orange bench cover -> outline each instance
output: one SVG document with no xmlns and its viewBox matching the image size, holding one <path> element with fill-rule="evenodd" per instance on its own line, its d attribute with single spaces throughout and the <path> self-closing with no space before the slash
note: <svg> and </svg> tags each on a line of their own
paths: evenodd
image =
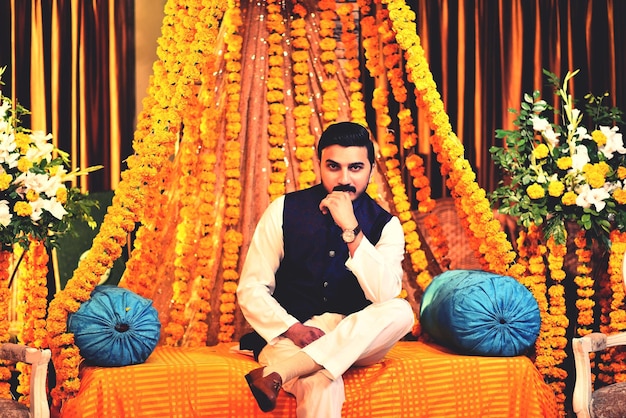
<svg viewBox="0 0 626 418">
<path fill-rule="evenodd" d="M 457 417 L 556 417 L 557 413 L 555 397 L 528 357 L 484 357 L 459 355 L 433 344 L 403 341 L 398 343 L 381 363 L 365 368 L 353 368 L 345 374 L 346 398 L 342 414 L 343 418 L 436 417 L 448 418 Z M 295 399 L 282 390 L 275 411 L 265 414 L 260 411 L 248 389 L 243 375 L 259 365 L 250 357 L 229 351 L 229 345 L 222 344 L 214 347 L 187 348 L 157 347 L 144 364 L 114 368 L 86 367 L 81 371 L 81 389 L 75 397 L 65 402 L 61 412 L 63 417 L 178 417 L 182 418 L 195 417 L 243 418 L 252 417 L 295 417 Z"/>
</svg>

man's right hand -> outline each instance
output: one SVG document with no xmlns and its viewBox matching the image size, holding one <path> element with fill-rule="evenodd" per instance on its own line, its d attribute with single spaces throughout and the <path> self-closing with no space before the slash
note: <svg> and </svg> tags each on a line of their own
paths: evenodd
<svg viewBox="0 0 626 418">
<path fill-rule="evenodd" d="M 304 325 L 301 323 L 296 323 L 287 330 L 283 335 L 293 341 L 298 347 L 302 348 L 306 346 L 312 342 L 316 340 L 325 334 L 321 329 L 314 327 Z"/>
</svg>

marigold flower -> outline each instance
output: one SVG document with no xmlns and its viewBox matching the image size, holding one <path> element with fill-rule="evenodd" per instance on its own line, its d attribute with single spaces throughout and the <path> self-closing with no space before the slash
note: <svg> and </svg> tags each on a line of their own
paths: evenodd
<svg viewBox="0 0 626 418">
<path fill-rule="evenodd" d="M 558 168 L 562 170 L 566 170 L 572 167 L 572 158 L 568 156 L 563 156 L 565 157 L 560 157 L 556 162 Z"/>
<path fill-rule="evenodd" d="M 564 205 L 569 206 L 576 205 L 577 194 L 575 192 L 569 191 L 568 190 L 563 196 L 561 200 Z"/>
<path fill-rule="evenodd" d="M 607 138 L 605 134 L 600 130 L 594 130 L 591 134 L 592 139 L 599 145 L 597 146 L 602 146 L 606 144 L 607 140 Z"/>
<path fill-rule="evenodd" d="M 526 191 L 529 197 L 534 200 L 542 198 L 545 196 L 545 192 L 544 188 L 540 185 L 536 183 L 533 183 L 533 184 L 527 187 Z"/>
<path fill-rule="evenodd" d="M 541 142 L 533 151 L 533 156 L 538 159 L 542 159 L 547 157 L 549 154 L 549 149 L 546 144 L 542 143 Z"/>
</svg>

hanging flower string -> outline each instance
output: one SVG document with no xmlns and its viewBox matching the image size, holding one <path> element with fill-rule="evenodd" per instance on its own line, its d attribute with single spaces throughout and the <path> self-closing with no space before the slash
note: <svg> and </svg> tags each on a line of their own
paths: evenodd
<svg viewBox="0 0 626 418">
<path fill-rule="evenodd" d="M 177 150 L 181 123 L 182 109 L 178 108 L 185 102 L 176 96 L 176 83 L 190 83 L 182 77 L 175 80 L 176 75 L 181 74 L 181 61 L 176 57 L 185 56 L 179 48 L 183 48 L 182 35 L 177 32 L 184 28 L 178 10 L 185 7 L 177 0 L 169 0 L 165 6 L 165 13 L 157 48 L 158 60 L 154 63 L 147 96 L 143 101 L 144 108 L 139 116 L 133 143 L 135 154 L 129 157 L 129 170 L 122 173 L 122 179 L 128 178 L 128 189 L 116 194 L 126 200 L 135 194 L 145 194 L 144 204 L 131 210 L 142 224 L 138 229 L 133 244 L 133 252 L 127 263 L 120 285 L 134 291 L 144 297 L 151 297 L 156 269 L 159 264 L 162 227 L 165 223 L 164 212 L 159 209 L 166 206 L 168 196 L 164 192 L 173 169 L 171 162 Z M 154 177 L 151 182 L 141 183 L 142 177 Z M 152 187 L 144 187 L 148 183 Z"/>
<path fill-rule="evenodd" d="M 464 148 L 453 132 L 442 102 L 437 90 L 420 42 L 415 23 L 415 13 L 408 8 L 405 2 L 397 0 L 393 1 L 384 0 L 383 3 L 388 5 L 390 18 L 400 47 L 406 52 L 407 62 L 406 66 L 418 92 L 418 106 L 426 110 L 431 128 L 435 133 L 430 140 L 442 166 L 442 174 L 449 177 L 447 183 L 452 193 L 460 202 L 460 206 L 467 217 L 467 226 L 471 232 L 469 235 L 474 249 L 484 257 L 490 271 L 501 274 L 505 273 L 517 278 L 521 277 L 523 266 L 513 263 L 516 256 L 506 235 L 501 229 L 500 223 L 494 218 L 485 191 L 475 182 L 475 176 L 468 161 L 463 158 Z"/>
<path fill-rule="evenodd" d="M 293 49 L 291 56 L 293 76 L 295 106 L 293 112 L 295 127 L 295 138 L 296 146 L 295 155 L 299 162 L 299 173 L 296 186 L 301 190 L 311 186 L 316 182 L 316 176 L 314 169 L 314 155 L 315 137 L 311 134 L 310 121 L 312 112 L 310 103 L 312 99 L 309 74 L 310 70 L 309 63 L 311 46 L 307 37 L 306 22 L 305 17 L 307 13 L 305 8 L 294 0 L 293 9 L 293 14 L 290 24 L 291 45 Z"/>
<path fill-rule="evenodd" d="M 217 121 L 224 114 L 215 108 L 215 66 L 212 59 L 214 55 L 208 54 L 207 68 L 202 71 L 201 88 L 199 95 L 198 121 L 200 121 L 196 144 L 199 153 L 197 164 L 194 170 L 194 176 L 197 180 L 195 185 L 197 205 L 193 207 L 194 212 L 186 213 L 193 221 L 194 228 L 191 232 L 195 238 L 190 243 L 193 247 L 193 257 L 188 268 L 194 275 L 188 278 L 193 279 L 188 283 L 190 295 L 186 302 L 185 313 L 176 319 L 183 320 L 178 324 L 182 326 L 188 324 L 182 342 L 183 346 L 196 347 L 206 345 L 208 326 L 206 321 L 212 309 L 210 302 L 211 292 L 215 283 L 213 270 L 215 255 L 217 251 L 215 243 L 215 230 L 219 228 L 221 224 L 217 219 L 216 214 L 215 201 L 217 149 L 218 136 Z M 206 29 L 218 26 L 216 21 L 200 26 Z M 198 189 L 202 192 L 197 195 Z"/>
<path fill-rule="evenodd" d="M 535 343 L 535 356 L 534 361 L 537 368 L 552 388 L 557 398 L 562 398 L 563 388 L 561 379 L 563 371 L 558 366 L 560 362 L 554 350 L 553 329 L 555 325 L 550 310 L 550 302 L 547 297 L 546 273 L 547 275 L 545 258 L 547 251 L 547 247 L 543 242 L 543 234 L 540 228 L 533 225 L 527 231 L 520 231 L 518 239 L 518 248 L 521 260 L 528 260 L 522 263 L 527 267 L 527 274 L 520 278 L 520 282 L 528 288 L 538 302 L 541 319 L 540 333 Z M 562 409 L 562 399 L 558 406 Z"/>
<path fill-rule="evenodd" d="M 339 110 L 337 72 L 338 72 L 336 51 L 337 45 L 334 34 L 337 16 L 336 13 L 336 4 L 335 0 L 321 0 L 317 3 L 320 10 L 320 23 L 319 34 L 321 38 L 320 43 L 321 54 L 319 58 L 322 63 L 326 77 L 322 83 L 322 101 L 323 121 L 325 126 L 336 121 L 338 117 Z"/>
<path fill-rule="evenodd" d="M 284 57 L 284 49 L 282 44 L 286 29 L 281 12 L 280 2 L 276 0 L 267 0 L 267 10 L 266 25 L 269 34 L 267 38 L 268 48 L 268 75 L 266 84 L 267 90 L 266 98 L 269 108 L 268 134 L 270 147 L 268 156 L 271 166 L 269 177 L 270 183 L 268 187 L 268 191 L 271 201 L 285 194 L 285 189 L 287 165 L 285 155 L 285 144 L 286 134 L 285 119 L 286 109 L 284 103 L 284 79 L 283 75 Z"/>
<path fill-rule="evenodd" d="M 349 82 L 350 102 L 350 117 L 353 122 L 367 126 L 365 104 L 363 100 L 363 84 L 359 81 L 361 76 L 360 65 L 358 57 L 358 51 L 359 41 L 357 36 L 355 19 L 353 14 L 354 10 L 352 3 L 344 3 L 337 7 L 336 12 L 340 19 L 342 31 L 341 39 L 345 49 L 344 57 L 345 61 L 343 68 L 344 74 Z"/>
<path fill-rule="evenodd" d="M 142 219 L 151 203 L 158 204 L 160 200 L 149 201 L 148 197 L 158 196 L 165 183 L 164 179 L 171 170 L 169 158 L 173 155 L 177 138 L 177 129 L 180 125 L 180 115 L 175 109 L 184 107 L 186 99 L 176 96 L 185 90 L 175 90 L 175 84 L 169 81 L 183 82 L 177 70 L 175 46 L 182 40 L 174 33 L 181 26 L 175 24 L 175 17 L 181 7 L 176 0 L 169 0 L 165 7 L 165 17 L 158 49 L 159 59 L 155 64 L 155 75 L 151 82 L 151 94 L 156 100 L 146 99 L 143 106 L 151 106 L 149 112 L 143 112 L 142 116 L 151 118 L 149 122 L 139 121 L 138 125 L 145 128 L 139 130 L 133 143 L 135 154 L 128 158 L 128 169 L 122 173 L 122 177 L 100 229 L 86 258 L 81 262 L 65 288 L 56 295 L 49 308 L 47 324 L 56 372 L 57 386 L 51 391 L 54 406 L 60 406 L 64 400 L 75 395 L 79 388 L 78 367 L 81 358 L 78 349 L 74 344 L 73 335 L 66 332 L 67 315 L 77 311 L 81 303 L 87 300 L 102 276 L 121 254 L 121 248 L 126 242 L 128 233 L 134 230 L 136 222 Z M 145 183 L 156 187 L 144 187 Z M 170 77 L 168 70 L 175 71 Z M 147 132 L 151 134 L 142 137 Z M 144 127 L 151 125 L 150 129 Z"/>
<path fill-rule="evenodd" d="M 400 169 L 400 163 L 397 157 L 398 150 L 393 133 L 388 127 L 391 121 L 388 104 L 388 93 L 384 71 L 376 75 L 371 73 L 377 66 L 370 62 L 371 58 L 380 56 L 369 49 L 378 48 L 378 43 L 371 40 L 365 44 L 366 67 L 370 69 L 370 76 L 381 79 L 374 90 L 374 99 L 372 105 L 376 112 L 377 125 L 380 131 L 384 132 L 379 140 L 381 154 L 385 162 L 387 181 L 391 190 L 394 208 L 402 225 L 405 236 L 405 242 L 406 250 L 409 255 L 413 269 L 417 276 L 417 280 L 420 285 L 429 283 L 432 279 L 428 270 L 429 263 L 417 230 L 417 225 L 413 218 L 408 197 Z M 372 39 L 379 31 L 374 29 L 374 22 L 369 18 L 367 33 Z M 387 35 L 386 41 L 387 45 L 393 38 Z M 385 14 L 381 11 L 380 20 L 385 19 Z"/>
<path fill-rule="evenodd" d="M 551 370 L 550 375 L 557 381 L 553 386 L 558 388 L 555 394 L 560 408 L 564 412 L 562 408 L 565 403 L 565 380 L 568 374 L 566 370 L 561 366 L 567 356 L 565 349 L 568 343 L 566 334 L 569 324 L 569 320 L 566 314 L 565 293 L 565 289 L 562 283 L 566 275 L 563 269 L 564 260 L 567 250 L 565 243 L 557 243 L 554 237 L 550 237 L 547 241 L 547 256 L 549 276 L 554 283 L 547 289 L 549 300 L 549 311 L 551 323 L 551 331 L 550 342 L 552 349 L 552 357 L 554 365 Z"/>
<path fill-rule="evenodd" d="M 177 154 L 179 171 L 176 176 L 178 184 L 177 190 L 180 195 L 180 218 L 176 226 L 174 273 L 169 320 L 163 329 L 166 346 L 180 346 L 189 319 L 185 314 L 186 308 L 191 296 L 192 275 L 196 265 L 195 240 L 196 209 L 198 180 L 196 171 L 199 159 L 200 123 L 201 107 L 196 84 L 200 83 L 201 69 L 196 67 L 201 54 L 211 55 L 197 29 L 204 27 L 199 19 L 200 4 L 192 3 L 177 13 L 184 33 L 187 38 L 181 47 L 180 68 L 184 81 L 177 86 L 177 93 L 186 98 L 186 109 L 181 114 L 184 128 L 181 132 L 180 148 Z"/>
<path fill-rule="evenodd" d="M 10 338 L 9 330 L 10 326 L 9 309 L 11 298 L 11 292 L 9 288 L 10 273 L 12 256 L 12 251 L 5 249 L 0 249 L 0 343 L 8 342 Z M 10 386 L 11 373 L 4 360 L 0 360 L 0 399 L 11 399 L 11 384 Z"/>
<path fill-rule="evenodd" d="M 426 230 L 425 235 L 430 236 L 430 247 L 439 265 L 444 270 L 449 268 L 451 261 L 448 256 L 449 250 L 448 240 L 446 238 L 438 216 L 433 211 L 436 204 L 431 197 L 431 191 L 430 182 L 425 173 L 425 167 L 422 158 L 416 154 L 410 154 L 405 160 L 406 167 L 413 180 L 413 184 L 416 189 L 416 197 L 418 201 L 418 212 L 426 214 L 423 221 Z M 426 287 L 421 287 L 423 291 Z"/>
<path fill-rule="evenodd" d="M 608 318 L 608 324 L 601 329 L 601 331 L 610 334 L 626 331 L 626 312 L 624 304 L 625 291 L 622 268 L 624 260 L 624 253 L 626 250 L 626 233 L 615 230 L 611 232 L 610 237 L 612 244 L 610 251 L 608 263 L 608 289 L 603 294 L 610 303 L 605 314 Z M 600 370 L 598 374 L 598 379 L 607 384 L 626 381 L 626 352 L 623 347 L 612 347 L 600 354 L 602 360 L 598 366 Z"/>
<path fill-rule="evenodd" d="M 407 93 L 402 74 L 400 50 L 395 38 L 395 33 L 392 28 L 386 10 L 380 10 L 379 15 L 382 22 L 378 30 L 382 40 L 383 60 L 389 84 L 392 88 L 392 94 L 395 100 L 400 106 L 400 111 L 397 116 L 400 127 L 400 140 L 403 149 L 409 149 L 415 146 L 417 142 L 417 136 L 410 108 L 406 107 Z M 416 198 L 419 204 L 418 210 L 423 213 L 427 213 L 424 223 L 431 241 L 430 247 L 440 266 L 445 269 L 449 266 L 450 261 L 447 257 L 448 245 L 437 215 L 432 212 L 436 204 L 431 197 L 430 180 L 426 177 L 422 159 L 418 156 L 412 154 L 405 158 L 405 165 L 413 179 L 413 183 L 416 188 Z"/>
<path fill-rule="evenodd" d="M 228 98 L 226 104 L 226 137 L 224 163 L 226 182 L 226 205 L 224 223 L 227 229 L 224 235 L 224 241 L 222 251 L 222 273 L 223 283 L 220 298 L 220 315 L 218 339 L 221 342 L 231 342 L 234 332 L 234 314 L 236 306 L 236 299 L 235 294 L 239 278 L 238 265 L 240 248 L 243 243 L 243 234 L 236 229 L 239 223 L 241 212 L 241 203 L 240 198 L 242 186 L 240 181 L 241 147 L 239 136 L 241 129 L 241 115 L 239 111 L 239 102 L 241 86 L 241 50 L 243 39 L 238 33 L 239 29 L 242 25 L 241 12 L 238 5 L 230 8 L 225 15 L 224 20 L 226 27 L 225 39 L 227 48 L 226 58 Z"/>
<path fill-rule="evenodd" d="M 41 349 L 48 347 L 46 324 L 47 304 L 48 289 L 47 284 L 48 263 L 49 257 L 43 241 L 31 238 L 29 247 L 19 267 L 19 279 L 14 285 L 18 285 L 18 319 L 22 326 L 18 333 L 20 342 L 29 346 Z M 30 365 L 23 363 L 18 363 L 16 367 L 20 372 L 17 390 L 21 395 L 19 401 L 28 406 L 30 402 Z"/>
<path fill-rule="evenodd" d="M 577 293 L 578 297 L 576 301 L 576 306 L 578 311 L 577 318 L 577 336 L 583 336 L 588 334 L 593 331 L 590 327 L 594 324 L 594 313 L 593 309 L 595 305 L 593 298 L 594 294 L 594 280 L 590 275 L 592 270 L 589 264 L 592 258 L 592 251 L 587 245 L 587 239 L 585 231 L 581 229 L 577 231 L 574 239 L 576 259 L 577 259 L 576 268 L 576 275 L 573 282 L 578 286 Z"/>
</svg>

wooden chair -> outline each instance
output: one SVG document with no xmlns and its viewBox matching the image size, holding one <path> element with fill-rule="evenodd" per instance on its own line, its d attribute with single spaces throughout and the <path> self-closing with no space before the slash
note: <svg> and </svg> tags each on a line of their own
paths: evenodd
<svg viewBox="0 0 626 418">
<path fill-rule="evenodd" d="M 23 362 L 31 365 L 30 386 L 30 408 L 28 408 L 17 401 L 10 399 L 0 399 L 0 418 L 13 417 L 42 418 L 50 418 L 50 410 L 47 395 L 47 381 L 48 367 L 52 353 L 49 349 L 41 350 L 20 344 L 9 343 L 5 343 L 0 346 L 0 359 L 11 362 Z"/>
<path fill-rule="evenodd" d="M 584 337 L 571 339 L 575 363 L 576 378 L 572 401 L 573 410 L 578 418 L 621 418 L 626 417 L 626 382 L 616 383 L 594 390 L 591 375 L 591 366 L 589 353 L 601 351 L 613 346 L 626 345 L 626 332 L 609 335 L 601 333 L 592 333 Z"/>
</svg>

